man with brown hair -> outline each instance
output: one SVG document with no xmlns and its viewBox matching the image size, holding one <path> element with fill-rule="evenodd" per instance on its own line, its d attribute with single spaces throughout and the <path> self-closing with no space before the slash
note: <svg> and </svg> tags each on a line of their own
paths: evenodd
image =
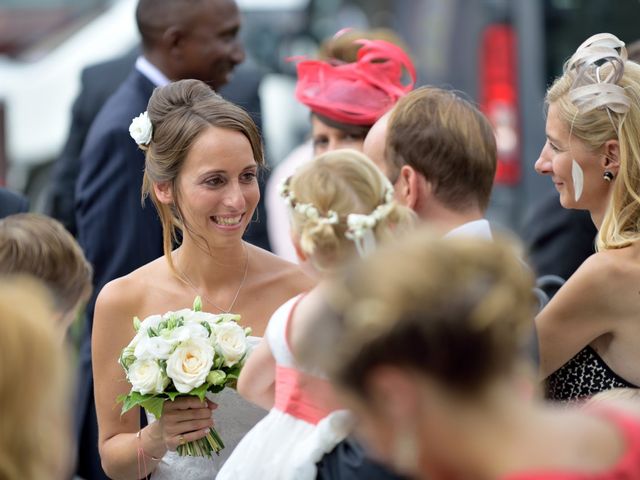
<svg viewBox="0 0 640 480">
<path fill-rule="evenodd" d="M 496 145 L 493 130 L 487 118 L 467 101 L 452 92 L 433 87 L 421 87 L 401 98 L 392 111 L 383 116 L 371 129 L 365 140 L 364 151 L 381 169 L 394 185 L 396 200 L 413 209 L 421 219 L 443 233 L 450 235 L 471 235 L 491 238 L 491 230 L 484 216 L 489 200 L 496 168 Z"/>
</svg>

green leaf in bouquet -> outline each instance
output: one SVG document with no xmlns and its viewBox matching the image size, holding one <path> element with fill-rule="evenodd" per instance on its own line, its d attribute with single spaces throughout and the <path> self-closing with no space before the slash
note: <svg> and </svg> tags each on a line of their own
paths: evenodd
<svg viewBox="0 0 640 480">
<path fill-rule="evenodd" d="M 142 394 L 138 392 L 133 391 L 126 395 L 122 395 L 118 396 L 117 401 L 123 403 L 121 414 L 123 414 L 137 406 L 144 406 L 143 404 L 148 401 L 154 398 L 158 398 L 156 395 L 150 394 Z M 160 398 L 163 403 L 164 399 Z"/>
<path fill-rule="evenodd" d="M 208 332 L 208 336 L 211 337 L 212 331 L 211 327 L 209 323 L 205 321 L 202 321 L 201 324 L 207 331 Z"/>
<path fill-rule="evenodd" d="M 206 382 L 194 389 L 189 393 L 189 395 L 196 396 L 202 401 L 204 401 L 205 395 L 209 386 L 207 382 Z"/>
<path fill-rule="evenodd" d="M 252 328 L 250 327 L 245 327 L 244 332 L 245 332 L 245 336 L 249 337 L 252 333 Z"/>
<path fill-rule="evenodd" d="M 196 296 L 194 300 L 193 307 L 193 311 L 198 312 L 202 311 L 202 300 L 200 296 Z"/>
<path fill-rule="evenodd" d="M 133 319 L 133 325 L 134 329 L 136 332 L 136 334 L 139 330 L 142 322 L 140 320 L 137 316 L 134 316 Z"/>
<path fill-rule="evenodd" d="M 154 328 L 153 327 L 149 327 L 147 331 L 148 337 L 152 338 L 153 337 L 158 337 L 159 335 L 158 331 Z"/>
<path fill-rule="evenodd" d="M 177 397 L 182 394 L 179 393 L 181 392 L 175 391 L 165 391 L 164 393 L 168 396 L 171 401 L 174 401 L 176 397 Z"/>
<path fill-rule="evenodd" d="M 163 405 L 166 400 L 166 398 L 154 396 L 140 403 L 141 406 L 155 417 L 160 418 L 162 414 L 162 409 Z"/>
</svg>

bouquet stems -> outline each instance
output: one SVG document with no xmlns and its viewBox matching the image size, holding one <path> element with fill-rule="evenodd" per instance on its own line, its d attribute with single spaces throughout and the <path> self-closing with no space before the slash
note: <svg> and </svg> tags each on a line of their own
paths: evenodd
<svg viewBox="0 0 640 480">
<path fill-rule="evenodd" d="M 224 444 L 221 438 L 215 429 L 216 428 L 211 428 L 205 437 L 185 444 L 177 447 L 177 451 L 180 456 L 190 456 L 211 457 L 213 453 L 219 456 L 219 452 L 224 448 Z"/>
</svg>

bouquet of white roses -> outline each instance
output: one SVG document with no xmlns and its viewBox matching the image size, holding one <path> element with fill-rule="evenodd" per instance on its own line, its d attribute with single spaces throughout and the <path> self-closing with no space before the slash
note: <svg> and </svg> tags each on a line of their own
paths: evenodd
<svg viewBox="0 0 640 480">
<path fill-rule="evenodd" d="M 142 321 L 135 317 L 133 321 L 136 334 L 132 341 L 122 351 L 119 362 L 126 372 L 127 381 L 133 386 L 127 395 L 121 395 L 117 400 L 123 403 L 122 414 L 139 404 L 158 419 L 161 415 L 163 403 L 179 396 L 196 396 L 204 400 L 206 392 L 218 393 L 227 386 L 235 385 L 249 349 L 247 338 L 251 331 L 238 325 L 239 315 L 229 314 L 215 315 L 201 311 L 202 305 L 200 297 L 196 297 L 193 308 L 149 316 Z M 205 438 L 179 446 L 177 450 L 180 455 L 201 456 L 211 456 L 213 452 L 217 454 L 225 445 L 213 427 Z"/>
</svg>

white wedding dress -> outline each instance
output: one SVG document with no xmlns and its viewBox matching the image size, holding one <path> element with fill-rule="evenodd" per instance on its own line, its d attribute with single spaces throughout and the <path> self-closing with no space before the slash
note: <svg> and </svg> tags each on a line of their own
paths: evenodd
<svg viewBox="0 0 640 480">
<path fill-rule="evenodd" d="M 209 480 L 214 479 L 223 464 L 247 432 L 266 415 L 266 411 L 243 399 L 234 389 L 226 388 L 220 393 L 208 396 L 213 401 L 218 404 L 218 408 L 212 412 L 215 423 L 215 428 L 220 435 L 225 445 L 219 456 L 213 456 L 213 458 L 180 456 L 175 452 L 168 451 L 151 475 L 151 480 Z M 261 339 L 257 337 L 248 337 L 253 349 Z M 155 420 L 151 414 L 146 413 L 150 423 Z"/>
</svg>

